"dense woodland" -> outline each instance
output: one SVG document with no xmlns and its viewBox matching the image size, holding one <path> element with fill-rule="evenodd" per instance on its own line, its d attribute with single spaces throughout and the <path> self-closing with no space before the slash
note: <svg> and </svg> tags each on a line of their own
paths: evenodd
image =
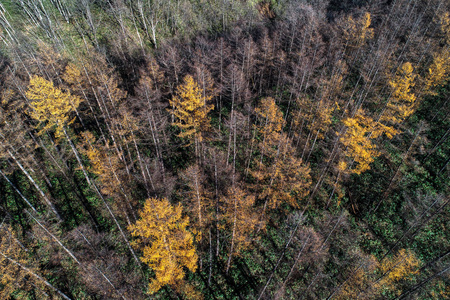
<svg viewBox="0 0 450 300">
<path fill-rule="evenodd" d="M 446 0 L 239 0 L 3 0 L 0 7 L 0 299 L 450 299 L 450 180 L 450 2 Z"/>
</svg>

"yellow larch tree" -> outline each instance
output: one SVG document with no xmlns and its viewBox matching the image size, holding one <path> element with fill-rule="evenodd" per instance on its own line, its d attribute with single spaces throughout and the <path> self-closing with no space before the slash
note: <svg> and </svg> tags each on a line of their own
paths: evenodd
<svg viewBox="0 0 450 300">
<path fill-rule="evenodd" d="M 353 164 L 349 166 L 345 160 L 340 160 L 338 164 L 339 171 L 348 172 L 356 174 L 360 174 L 366 170 L 370 169 L 370 165 L 379 154 L 376 148 L 375 144 L 373 144 L 372 139 L 376 139 L 384 133 L 387 135 L 392 136 L 392 132 L 385 126 L 383 126 L 364 114 L 364 111 L 360 109 L 353 117 L 346 118 L 343 122 L 346 127 L 346 131 L 339 139 L 344 149 L 343 153 L 345 157 L 350 158 Z M 355 162 L 357 166 L 352 166 Z"/>
<path fill-rule="evenodd" d="M 142 262 L 146 263 L 155 273 L 155 278 L 150 280 L 148 293 L 153 294 L 166 284 L 178 290 L 182 289 L 185 285 L 184 280 L 185 272 L 182 268 L 186 268 L 193 272 L 196 272 L 198 259 L 193 242 L 193 236 L 187 229 L 189 219 L 182 216 L 182 205 L 172 206 L 166 198 L 160 200 L 155 198 L 148 198 L 145 203 L 143 209 L 139 211 L 140 218 L 134 225 L 128 226 L 132 236 L 137 237 L 134 243 L 135 247 L 141 249 L 143 254 L 141 258 Z"/>
<path fill-rule="evenodd" d="M 379 267 L 379 272 L 381 273 L 381 277 L 380 284 L 389 290 L 395 290 L 395 284 L 402 280 L 406 279 L 410 276 L 419 272 L 419 268 L 421 261 L 416 257 L 414 253 L 410 250 L 401 249 L 396 255 L 391 258 L 385 258 L 381 263 Z"/>
<path fill-rule="evenodd" d="M 399 125 L 414 112 L 417 98 L 411 89 L 415 86 L 415 80 L 417 76 L 414 72 L 414 69 L 411 63 L 407 62 L 397 69 L 397 74 L 388 82 L 392 90 L 392 94 L 387 106 L 380 119 L 381 122 L 391 126 Z"/>
<path fill-rule="evenodd" d="M 309 136 L 317 137 L 317 139 L 323 139 L 325 134 L 332 122 L 332 112 L 336 109 L 336 105 L 331 105 L 326 100 L 321 100 L 315 103 L 307 99 L 299 99 L 295 102 L 297 102 L 298 109 L 293 118 L 292 123 L 293 129 L 296 135 L 300 135 L 303 133 L 300 131 L 306 128 L 309 130 Z"/>
<path fill-rule="evenodd" d="M 450 13 L 448 12 L 447 12 L 440 14 L 442 13 L 437 14 L 437 23 L 438 21 L 440 27 L 441 33 L 446 44 L 449 45 L 450 45 Z"/>
<path fill-rule="evenodd" d="M 82 99 L 76 96 L 72 95 L 69 91 L 65 92 L 58 88 L 54 87 L 53 82 L 47 80 L 39 76 L 32 76 L 26 93 L 26 97 L 31 100 L 30 104 L 31 108 L 29 112 L 31 116 L 41 124 L 45 124 L 43 128 L 38 132 L 41 134 L 50 129 L 55 129 L 55 136 L 58 138 L 64 136 L 64 127 L 72 122 L 70 114 L 76 110 L 82 101 Z"/>
<path fill-rule="evenodd" d="M 434 53 L 433 57 L 433 61 L 428 70 L 427 75 L 425 78 L 425 85 L 424 92 L 431 95 L 438 95 L 433 89 L 438 86 L 444 84 L 447 79 L 450 72 L 450 52 L 447 47 L 441 51 Z"/>
<path fill-rule="evenodd" d="M 380 294 L 383 290 L 389 292 L 396 292 L 398 296 L 402 292 L 398 288 L 397 284 L 401 281 L 406 280 L 413 275 L 419 272 L 420 261 L 411 250 L 400 249 L 397 254 L 392 257 L 387 257 L 380 261 L 377 260 L 372 256 L 365 262 L 359 265 L 353 272 L 336 294 L 336 299 L 342 300 L 351 299 L 379 299 Z"/>
<path fill-rule="evenodd" d="M 203 132 L 209 131 L 211 127 L 209 119 L 207 115 L 215 106 L 207 104 L 212 98 L 212 96 L 206 95 L 203 90 L 193 78 L 192 76 L 188 75 L 184 79 L 184 83 L 177 88 L 176 94 L 169 102 L 173 109 L 171 111 L 176 118 L 176 120 L 173 124 L 181 129 L 182 131 L 178 136 L 182 138 L 187 138 L 190 142 L 194 141 L 197 143 L 203 141 Z"/>
<path fill-rule="evenodd" d="M 425 87 L 424 92 L 431 95 L 438 95 L 433 89 L 438 86 L 443 84 L 447 81 L 450 70 L 450 53 L 449 49 L 450 43 L 450 17 L 448 12 L 441 14 L 437 14 L 437 22 L 440 27 L 441 35 L 444 42 L 442 47 L 438 47 L 438 48 L 433 54 L 433 60 L 429 68 L 425 78 Z"/>
</svg>

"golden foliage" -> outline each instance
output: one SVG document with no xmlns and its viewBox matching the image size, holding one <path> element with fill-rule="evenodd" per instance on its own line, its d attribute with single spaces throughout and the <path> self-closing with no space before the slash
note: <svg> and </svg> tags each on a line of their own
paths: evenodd
<svg viewBox="0 0 450 300">
<path fill-rule="evenodd" d="M 420 260 L 415 256 L 413 252 L 409 250 L 401 249 L 396 255 L 390 258 L 386 258 L 381 262 L 376 260 L 373 256 L 366 262 L 358 267 L 336 295 L 336 299 L 378 299 L 380 292 L 384 289 L 388 291 L 395 291 L 399 294 L 400 292 L 396 286 L 398 282 L 407 279 L 413 274 L 417 274 L 420 264 Z"/>
<path fill-rule="evenodd" d="M 116 152 L 112 152 L 109 148 L 108 144 L 103 145 L 97 141 L 91 132 L 82 132 L 80 138 L 80 142 L 78 146 L 80 153 L 86 156 L 89 160 L 90 164 L 87 168 L 88 171 L 96 175 L 100 190 L 103 194 L 113 199 L 112 203 L 112 207 L 115 213 L 125 218 L 130 225 L 130 215 L 134 216 L 133 209 L 135 202 L 132 197 L 128 196 L 132 187 L 124 170 L 124 164 L 119 158 Z"/>
<path fill-rule="evenodd" d="M 33 118 L 41 123 L 47 123 L 39 132 L 39 135 L 50 129 L 55 128 L 55 134 L 57 138 L 63 137 L 64 127 L 75 120 L 69 120 L 70 116 L 70 113 L 76 110 L 82 101 L 82 99 L 76 96 L 71 95 L 70 92 L 65 92 L 53 86 L 53 82 L 45 80 L 44 78 L 37 76 L 32 76 L 26 94 L 27 98 L 31 100 L 30 104 L 31 108 L 29 112 L 32 118 Z"/>
<path fill-rule="evenodd" d="M 437 20 L 440 26 L 441 32 L 443 36 L 446 43 L 446 44 L 450 44 L 450 16 L 449 12 L 445 12 L 445 13 L 437 15 L 438 20 Z"/>
<path fill-rule="evenodd" d="M 379 156 L 379 152 L 376 150 L 376 146 L 372 143 L 371 139 L 376 139 L 384 133 L 390 136 L 392 132 L 388 128 L 374 121 L 369 117 L 364 115 L 364 111 L 360 109 L 353 118 L 350 117 L 344 120 L 343 122 L 347 129 L 343 135 L 339 138 L 341 143 L 344 147 L 344 156 L 351 158 L 356 165 L 348 172 L 356 174 L 360 174 L 370 168 L 370 163 L 373 163 L 375 157 Z M 349 166 L 346 162 L 341 160 L 338 164 L 339 170 L 346 171 Z"/>
<path fill-rule="evenodd" d="M 182 138 L 187 138 L 192 141 L 194 139 L 200 142 L 203 140 L 202 132 L 205 132 L 211 129 L 210 121 L 207 115 L 214 107 L 213 105 L 207 105 L 207 103 L 212 97 L 204 94 L 203 89 L 200 88 L 192 76 L 188 75 L 184 78 L 184 84 L 178 86 L 176 94 L 169 102 L 173 108 L 172 112 L 177 119 L 178 120 L 172 124 L 183 130 L 178 136 Z"/>
<path fill-rule="evenodd" d="M 269 19 L 271 19 L 275 18 L 276 15 L 274 11 L 273 12 L 272 3 L 269 1 L 262 1 L 258 3 L 257 8 L 260 14 L 265 17 Z"/>
<path fill-rule="evenodd" d="M 285 203 L 295 207 L 299 207 L 298 200 L 306 196 L 311 182 L 309 167 L 303 164 L 302 160 L 295 156 L 295 151 L 291 144 L 291 140 L 282 131 L 284 123 L 282 112 L 275 103 L 274 99 L 269 97 L 262 99 L 260 104 L 255 110 L 260 119 L 260 125 L 255 127 L 261 136 L 261 141 L 258 146 L 260 148 L 261 156 L 255 160 L 255 166 L 251 172 L 252 176 L 257 180 L 256 188 L 259 193 L 259 198 L 265 198 L 270 208 L 277 208 L 280 204 Z"/>
<path fill-rule="evenodd" d="M 116 155 L 110 155 L 106 149 L 100 145 L 95 145 L 95 136 L 90 132 L 83 132 L 81 134 L 80 153 L 87 156 L 91 164 L 88 170 L 98 176 L 98 178 L 101 184 L 101 192 L 110 196 L 120 193 L 120 188 L 118 185 L 116 178 L 118 176 L 117 172 L 122 168 L 121 162 Z"/>
<path fill-rule="evenodd" d="M 193 237 L 191 233 L 187 231 L 187 226 L 189 221 L 187 217 L 182 217 L 182 208 L 180 204 L 176 206 L 172 206 L 167 199 L 148 198 L 145 203 L 143 209 L 139 211 L 140 220 L 137 221 L 135 225 L 128 226 L 132 236 L 137 237 L 134 245 L 143 251 L 142 261 L 148 265 L 155 273 L 155 278 L 150 280 L 149 287 L 149 293 L 152 294 L 158 291 L 162 286 L 168 285 L 176 287 L 181 285 L 185 274 L 183 267 L 185 267 L 194 273 L 197 268 L 197 262 L 198 258 L 193 245 Z"/>
<path fill-rule="evenodd" d="M 259 106 L 255 110 L 256 113 L 261 120 L 261 125 L 257 127 L 257 128 L 263 139 L 261 146 L 264 147 L 268 145 L 272 145 L 277 143 L 279 139 L 281 131 L 284 125 L 284 121 L 283 116 L 281 111 L 276 104 L 274 99 L 270 97 L 262 98 Z"/>
<path fill-rule="evenodd" d="M 303 126 L 309 130 L 313 136 L 317 136 L 318 139 L 323 139 L 325 133 L 329 128 L 332 122 L 332 114 L 336 108 L 336 106 L 330 106 L 326 101 L 322 100 L 314 103 L 306 99 L 297 99 L 297 106 L 300 108 L 294 116 L 292 125 L 297 134 L 301 134 Z"/>
<path fill-rule="evenodd" d="M 380 283 L 392 291 L 394 288 L 394 284 L 401 280 L 405 279 L 413 274 L 417 274 L 420 263 L 420 261 L 413 252 L 409 250 L 401 249 L 395 256 L 391 258 L 387 258 L 382 261 L 380 267 L 380 271 L 384 276 Z"/>
<path fill-rule="evenodd" d="M 87 80 L 85 80 L 85 78 L 82 73 L 81 69 L 78 66 L 71 62 L 69 62 L 66 67 L 65 71 L 62 77 L 64 81 L 68 83 L 70 85 L 81 85 L 81 86 L 85 85 Z"/>
<path fill-rule="evenodd" d="M 36 273 L 37 270 L 29 265 L 24 248 L 18 243 L 11 228 L 3 225 L 0 228 L 0 287 L 0 299 L 9 299 L 13 292 L 15 292 L 14 299 L 23 297 L 26 298 L 26 291 L 34 287 L 32 285 L 37 285 L 41 288 L 43 288 L 43 284 L 36 280 L 35 276 L 30 276 L 29 272 L 10 261 L 7 257 L 26 267 Z"/>
<path fill-rule="evenodd" d="M 434 91 L 432 89 L 440 85 L 444 84 L 448 77 L 450 70 L 450 52 L 447 47 L 440 52 L 434 53 L 433 62 L 429 68 L 428 73 L 425 79 L 425 92 L 432 95 L 436 95 L 438 94 Z"/>
<path fill-rule="evenodd" d="M 345 283 L 336 295 L 336 299 L 340 300 L 355 299 L 373 299 L 378 292 L 381 286 L 375 279 L 374 274 L 376 270 L 379 266 L 379 263 L 374 256 L 370 256 L 367 261 L 362 264 L 356 269 L 353 272 L 350 278 Z"/>
<path fill-rule="evenodd" d="M 344 39 L 348 42 L 350 46 L 356 47 L 360 47 L 369 39 L 373 38 L 374 34 L 373 28 L 369 28 L 371 24 L 371 15 L 367 11 L 364 15 L 356 19 L 351 16 L 347 18 L 344 29 Z"/>
<path fill-rule="evenodd" d="M 440 27 L 444 42 L 444 46 L 441 47 L 433 53 L 433 61 L 428 70 L 427 75 L 425 79 L 425 87 L 424 92 L 434 96 L 438 94 L 432 89 L 443 84 L 447 81 L 448 75 L 450 71 L 450 53 L 449 49 L 450 41 L 450 19 L 449 14 L 447 11 L 446 13 L 437 15 L 438 19 L 437 21 Z"/>
<path fill-rule="evenodd" d="M 392 95 L 385 111 L 380 119 L 380 122 L 385 122 L 393 126 L 401 123 L 414 112 L 416 101 L 417 99 L 415 95 L 411 90 L 415 85 L 414 81 L 417 76 L 414 72 L 412 64 L 406 61 L 397 71 L 397 74 L 388 82 L 392 89 Z"/>
</svg>

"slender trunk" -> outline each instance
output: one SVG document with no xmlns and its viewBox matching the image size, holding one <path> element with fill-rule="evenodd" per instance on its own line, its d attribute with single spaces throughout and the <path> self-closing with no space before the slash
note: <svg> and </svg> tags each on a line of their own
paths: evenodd
<svg viewBox="0 0 450 300">
<path fill-rule="evenodd" d="M 33 211 L 33 212 L 37 213 L 37 210 L 35 208 L 25 197 L 18 189 L 8 178 L 0 169 L 0 173 L 3 177 L 10 185 L 19 195 L 27 204 Z"/>
<path fill-rule="evenodd" d="M 18 266 L 41 281 L 46 285 L 65 299 L 70 300 L 72 299 L 70 298 L 61 291 L 55 287 L 45 279 L 34 272 L 30 269 L 26 267 L 19 262 L 5 255 L 4 253 L 0 252 L 0 255 L 4 257 L 4 258 L 8 260 L 12 263 Z"/>
<path fill-rule="evenodd" d="M 283 290 L 289 280 L 291 275 L 296 267 L 299 260 L 303 252 L 303 251 L 308 243 L 311 236 L 309 234 L 306 240 L 303 244 L 302 247 L 296 257 L 293 264 L 282 285 L 284 287 L 282 288 Z M 264 291 L 265 290 L 263 290 L 260 296 L 260 298 Z M 266 285 L 267 287 L 267 284 Z"/>
<path fill-rule="evenodd" d="M 89 272 L 84 266 L 75 256 L 69 249 L 65 247 L 59 239 L 55 236 L 34 217 L 31 213 L 27 212 L 28 214 L 46 233 L 48 235 L 69 255 L 86 273 L 88 277 L 90 277 Z M 96 267 L 95 268 L 99 273 L 111 286 L 120 296 L 121 294 L 103 272 Z M 125 299 L 123 296 L 121 298 Z"/>
<path fill-rule="evenodd" d="M 118 228 L 122 237 L 124 240 L 133 257 L 137 264 L 141 267 L 141 265 L 140 260 L 139 260 L 131 246 L 131 245 L 122 228 L 115 216 L 110 207 L 99 190 L 98 189 L 94 182 L 92 185 L 102 201 L 107 209 L 114 222 Z"/>
<path fill-rule="evenodd" d="M 77 150 L 76 149 L 67 133 L 66 129 L 64 128 L 63 127 L 63 131 L 66 138 L 72 150 L 81 169 L 88 184 L 91 185 L 91 181 L 90 181 L 88 176 Z"/>
<path fill-rule="evenodd" d="M 402 167 L 409 155 L 413 147 L 415 142 L 419 136 L 423 129 L 423 124 L 421 124 L 415 136 L 409 146 L 407 150 L 404 154 L 401 162 L 397 168 L 386 189 L 382 196 L 378 202 L 373 212 L 376 212 L 383 201 L 387 198 L 396 179 L 400 172 L 401 167 Z"/>
<path fill-rule="evenodd" d="M 440 271 L 435 273 L 419 283 L 412 288 L 403 293 L 394 300 L 400 299 L 398 300 L 405 299 L 411 299 L 409 295 L 414 292 L 416 291 L 426 284 L 432 280 L 437 277 L 439 277 L 446 273 L 450 271 L 450 265 L 447 265 L 444 269 Z"/>
<path fill-rule="evenodd" d="M 227 275 L 230 268 L 232 255 L 233 255 L 235 239 L 236 228 L 237 220 L 237 198 L 238 197 L 234 196 L 234 207 L 233 224 L 232 237 L 231 241 L 231 245 L 227 263 L 226 273 Z"/>
<path fill-rule="evenodd" d="M 50 208 L 59 220 L 61 221 L 62 219 L 61 217 L 52 203 L 45 194 L 35 181 L 27 171 L 9 149 L 7 151 L 11 158 L 14 160 L 21 170 L 41 195 L 45 202 Z"/>
</svg>

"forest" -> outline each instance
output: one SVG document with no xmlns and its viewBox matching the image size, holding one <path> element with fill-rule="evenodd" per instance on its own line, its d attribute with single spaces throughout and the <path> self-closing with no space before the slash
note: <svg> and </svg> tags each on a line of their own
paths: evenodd
<svg viewBox="0 0 450 300">
<path fill-rule="evenodd" d="M 0 13 L 0 299 L 336 299 L 450 299 L 450 21 L 449 0 L 33 0 L 1 0 Z"/>
</svg>

